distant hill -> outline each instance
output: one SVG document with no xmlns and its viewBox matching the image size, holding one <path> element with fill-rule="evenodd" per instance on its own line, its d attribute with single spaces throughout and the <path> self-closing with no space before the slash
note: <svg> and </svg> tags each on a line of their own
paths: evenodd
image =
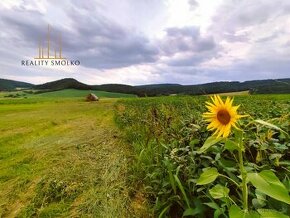
<svg viewBox="0 0 290 218">
<path fill-rule="evenodd" d="M 142 96 L 142 90 L 139 90 L 137 87 L 128 85 L 120 84 L 106 84 L 102 85 L 97 85 L 91 86 L 94 90 L 98 90 L 112 92 L 125 93 L 129 94 L 133 94 L 137 95 Z"/>
<path fill-rule="evenodd" d="M 13 90 L 17 88 L 29 88 L 34 86 L 34 85 L 29 83 L 16 81 L 12 80 L 2 79 L 0 79 L 0 91 Z"/>
<path fill-rule="evenodd" d="M 40 92 L 53 91 L 67 89 L 94 90 L 112 92 L 130 94 L 141 96 L 148 96 L 169 95 L 173 94 L 196 95 L 219 93 L 237 92 L 244 91 L 248 91 L 251 93 L 263 94 L 280 93 L 290 93 L 290 79 L 280 79 L 258 80 L 242 82 L 235 81 L 231 82 L 216 82 L 197 85 L 164 84 L 153 84 L 149 85 L 133 86 L 121 84 L 88 85 L 71 78 L 68 78 L 33 86 L 32 84 L 30 84 L 7 80 L 0 80 L 0 88 L 5 86 L 2 84 L 6 84 L 5 88 L 1 89 L 4 90 L 14 89 L 17 87 L 32 87 L 38 90 L 44 90 Z M 4 81 L 9 81 L 10 83 L 6 82 Z"/>
<path fill-rule="evenodd" d="M 138 89 L 133 86 L 126 85 L 120 84 L 114 84 L 94 85 L 88 85 L 80 82 L 72 78 L 65 78 L 67 79 L 63 79 L 34 86 L 35 89 L 54 90 L 72 89 L 89 90 L 95 90 L 113 92 L 123 93 L 130 94 L 138 94 Z"/>
<path fill-rule="evenodd" d="M 72 78 L 66 78 L 64 79 L 58 80 L 46 83 L 39 85 L 35 85 L 34 88 L 37 89 L 58 90 L 67 89 L 76 89 L 87 90 L 91 89 L 91 86 L 84 84 Z"/>
<path fill-rule="evenodd" d="M 143 90 L 147 96 L 165 95 L 176 94 L 203 95 L 202 94 L 224 93 L 231 92 L 250 91 L 250 93 L 262 94 L 275 93 L 290 93 L 290 79 L 278 79 L 276 80 L 260 80 L 241 82 L 233 81 L 235 82 L 216 82 L 197 85 L 181 85 L 175 84 L 163 85 L 155 85 L 143 86 L 137 87 Z"/>
<path fill-rule="evenodd" d="M 149 89 L 163 87 L 180 87 L 183 85 L 177 84 L 166 83 L 162 84 L 152 84 L 144 85 L 134 86 L 140 88 L 145 88 Z"/>
</svg>

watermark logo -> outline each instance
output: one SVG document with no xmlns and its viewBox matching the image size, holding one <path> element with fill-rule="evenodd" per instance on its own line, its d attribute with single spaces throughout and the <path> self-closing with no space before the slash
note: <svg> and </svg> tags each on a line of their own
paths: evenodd
<svg viewBox="0 0 290 218">
<path fill-rule="evenodd" d="M 34 59 L 32 60 L 22 60 L 21 63 L 22 66 L 79 66 L 81 61 L 77 60 L 69 60 L 66 58 L 62 56 L 62 36 L 60 32 L 53 44 L 51 38 L 52 33 L 50 25 L 48 25 L 47 30 L 47 34 L 45 38 L 46 39 L 41 38 L 39 39 L 38 48 L 38 56 L 34 57 Z"/>
<path fill-rule="evenodd" d="M 52 57 L 50 50 L 51 50 L 50 45 L 51 44 L 50 39 L 50 29 L 51 29 L 49 25 L 48 24 L 47 39 L 47 48 L 45 48 L 44 48 L 42 39 L 40 37 L 39 42 L 38 53 L 38 57 L 33 58 L 36 59 L 67 59 L 63 57 L 62 56 L 62 42 L 61 33 L 59 34 L 58 43 L 59 48 L 54 48 L 54 54 Z M 47 53 L 45 57 L 45 49 L 46 49 Z"/>
</svg>

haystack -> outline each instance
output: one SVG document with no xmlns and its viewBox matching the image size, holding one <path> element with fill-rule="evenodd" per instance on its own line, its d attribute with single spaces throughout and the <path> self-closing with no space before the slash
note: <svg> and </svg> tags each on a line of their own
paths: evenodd
<svg viewBox="0 0 290 218">
<path fill-rule="evenodd" d="M 86 101 L 99 101 L 99 99 L 95 94 L 91 93 L 86 97 Z"/>
</svg>

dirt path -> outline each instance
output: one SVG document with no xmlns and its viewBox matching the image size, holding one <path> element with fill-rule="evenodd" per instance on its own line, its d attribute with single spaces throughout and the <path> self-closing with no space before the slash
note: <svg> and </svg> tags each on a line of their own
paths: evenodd
<svg viewBox="0 0 290 218">
<path fill-rule="evenodd" d="M 128 157 L 130 156 L 130 149 L 123 141 L 118 130 L 113 121 L 113 101 L 109 100 L 98 103 L 74 102 L 53 102 L 30 105 L 4 105 L 8 110 L 1 110 L 0 125 L 1 136 L 0 141 L 0 217 L 29 217 L 33 216 L 44 217 L 133 217 L 132 203 L 129 194 L 129 188 L 127 182 Z"/>
</svg>

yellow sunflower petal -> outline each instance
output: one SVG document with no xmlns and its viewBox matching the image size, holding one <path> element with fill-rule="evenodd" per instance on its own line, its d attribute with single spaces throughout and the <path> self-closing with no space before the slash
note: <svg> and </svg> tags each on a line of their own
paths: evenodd
<svg viewBox="0 0 290 218">
<path fill-rule="evenodd" d="M 227 107 L 231 107 L 231 103 L 229 102 L 231 102 L 231 98 L 227 97 L 226 101 L 225 102 L 225 106 Z"/>
<path fill-rule="evenodd" d="M 225 129 L 223 133 L 223 137 L 225 138 L 229 136 L 231 128 L 231 126 L 229 123 L 225 128 Z"/>
<path fill-rule="evenodd" d="M 241 131 L 241 129 L 234 123 L 231 125 L 236 129 Z"/>
<path fill-rule="evenodd" d="M 217 98 L 220 105 L 224 106 L 224 103 L 219 95 L 216 95 L 216 99 Z"/>
<path fill-rule="evenodd" d="M 205 120 L 209 123 L 207 127 L 208 130 L 214 131 L 213 135 L 217 136 L 218 137 L 227 137 L 229 136 L 231 132 L 232 126 L 237 129 L 239 129 L 236 124 L 237 120 L 248 115 L 239 115 L 237 112 L 239 105 L 235 106 L 231 105 L 233 104 L 233 98 L 227 97 L 225 101 L 223 101 L 219 95 L 214 95 L 210 97 L 212 102 L 206 102 L 206 107 L 208 110 L 208 112 L 203 113 L 202 117 L 203 116 Z"/>
<path fill-rule="evenodd" d="M 207 129 L 218 128 L 219 125 L 218 121 L 215 120 L 211 122 L 207 127 Z"/>
</svg>

